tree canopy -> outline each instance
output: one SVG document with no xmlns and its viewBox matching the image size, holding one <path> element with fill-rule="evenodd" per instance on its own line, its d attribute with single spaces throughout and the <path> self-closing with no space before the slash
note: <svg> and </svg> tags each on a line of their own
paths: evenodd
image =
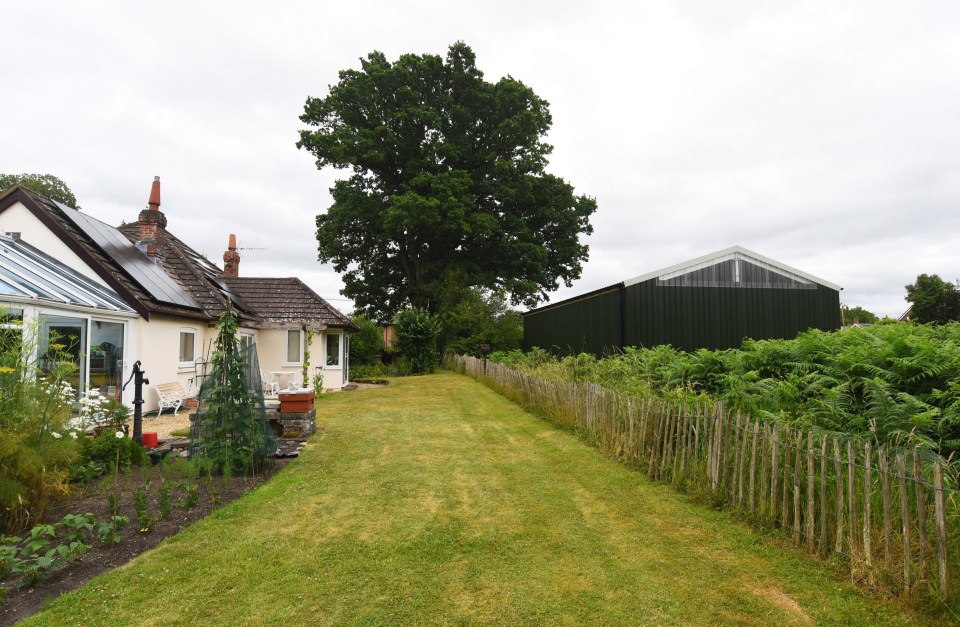
<svg viewBox="0 0 960 627">
<path fill-rule="evenodd" d="M 0 193 L 18 184 L 25 188 L 79 210 L 76 198 L 66 183 L 57 177 L 49 174 L 32 174 L 26 173 L 17 175 L 0 173 Z"/>
<path fill-rule="evenodd" d="M 847 326 L 855 323 L 866 324 L 873 324 L 879 321 L 878 316 L 860 306 L 852 307 L 845 305 L 841 305 L 843 325 Z"/>
<path fill-rule="evenodd" d="M 319 259 L 343 273 L 344 295 L 353 298 L 358 308 L 384 322 L 408 304 L 436 312 L 444 307 L 443 300 L 451 285 L 477 287 L 508 293 L 514 304 L 536 305 L 563 282 L 568 286 L 579 276 L 589 249 L 578 237 L 593 232 L 588 219 L 597 209 L 594 198 L 575 195 L 572 185 L 544 171 L 552 148 L 542 140 L 552 123 L 547 103 L 521 82 L 508 76 L 491 84 L 476 67 L 474 52 L 462 41 L 450 46 L 447 56 L 405 54 L 392 64 L 380 51 L 361 59 L 361 69 L 343 70 L 325 98 L 308 98 L 300 120 L 312 127 L 301 131 L 297 146 L 314 154 L 317 166 L 353 170 L 350 178 L 337 181 L 331 191 L 334 203 L 316 219 Z"/>
<path fill-rule="evenodd" d="M 905 300 L 911 303 L 912 307 L 910 319 L 915 322 L 944 324 L 953 320 L 960 320 L 960 291 L 956 285 L 942 279 L 936 274 L 930 275 L 922 274 L 917 277 L 915 283 L 905 286 L 906 292 Z"/>
</svg>

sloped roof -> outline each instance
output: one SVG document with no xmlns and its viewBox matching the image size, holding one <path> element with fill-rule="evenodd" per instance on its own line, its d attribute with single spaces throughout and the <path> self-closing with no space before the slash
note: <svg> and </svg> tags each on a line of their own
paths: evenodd
<svg viewBox="0 0 960 627">
<path fill-rule="evenodd" d="M 136 247 L 140 233 L 138 221 L 115 228 L 16 185 L 0 196 L 0 212 L 18 201 L 25 206 L 141 315 L 147 318 L 153 313 L 211 321 L 216 320 L 224 311 L 226 298 L 231 298 L 241 324 L 255 327 L 312 326 L 359 330 L 353 323 L 297 278 L 228 278 L 220 268 L 165 229 L 158 242 L 156 258 L 149 258 Z M 167 278 L 171 284 L 164 288 L 155 284 Z M 172 288 L 183 291 L 182 298 L 169 293 Z M 164 276 L 148 276 L 151 271 Z"/>
<path fill-rule="evenodd" d="M 0 195 L 0 212 L 19 201 L 53 233 L 90 267 L 138 313 L 148 319 L 152 313 L 206 320 L 216 319 L 202 309 L 166 303 L 155 299 L 99 245 L 73 221 L 67 218 L 61 205 L 39 194 L 17 186 Z M 97 221 L 102 227 L 116 231 L 113 227 Z"/>
<path fill-rule="evenodd" d="M 324 326 L 356 331 L 360 329 L 348 318 L 331 306 L 298 278 L 291 277 L 285 278 L 226 277 L 223 282 L 259 315 L 265 325 L 278 327 L 308 325 Z"/>
<path fill-rule="evenodd" d="M 219 268 L 170 232 L 165 230 L 162 241 L 158 245 L 156 262 L 165 272 L 188 292 L 211 318 L 217 318 L 225 311 L 225 299 L 231 297 L 241 322 L 256 323 L 258 316 L 242 299 L 234 296 L 222 281 L 224 274 Z M 120 225 L 119 230 L 134 248 L 139 236 L 139 227 L 137 222 Z"/>
<path fill-rule="evenodd" d="M 94 282 L 36 248 L 17 238 L 0 235 L 0 296 L 11 297 L 16 300 L 46 302 L 55 305 L 67 305 L 135 316 L 134 310 L 115 292 Z"/>
<path fill-rule="evenodd" d="M 705 255 L 632 278 L 623 282 L 626 287 L 632 285 L 656 278 L 665 281 L 734 259 L 740 259 L 759 267 L 791 279 L 816 283 L 838 291 L 843 290 L 840 286 L 783 263 L 764 256 L 740 246 L 733 246 L 728 248 Z"/>
</svg>

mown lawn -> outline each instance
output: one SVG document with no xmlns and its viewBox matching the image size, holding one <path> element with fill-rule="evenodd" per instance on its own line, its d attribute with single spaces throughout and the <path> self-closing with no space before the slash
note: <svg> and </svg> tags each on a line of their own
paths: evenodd
<svg viewBox="0 0 960 627">
<path fill-rule="evenodd" d="M 809 558 L 764 539 L 722 514 L 712 511 L 608 459 L 574 437 L 530 415 L 469 378 L 443 373 L 432 376 L 393 380 L 387 388 L 332 395 L 318 403 L 318 423 L 322 429 L 302 455 L 272 481 L 129 564 L 60 599 L 27 623 L 50 625 L 77 624 L 407 624 L 411 623 L 770 624 L 905 624 L 917 618 L 860 593 Z"/>
</svg>

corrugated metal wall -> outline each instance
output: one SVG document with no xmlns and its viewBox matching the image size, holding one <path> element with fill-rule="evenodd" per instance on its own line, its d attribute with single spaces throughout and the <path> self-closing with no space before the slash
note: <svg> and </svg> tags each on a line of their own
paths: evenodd
<svg viewBox="0 0 960 627">
<path fill-rule="evenodd" d="M 832 331 L 839 329 L 839 291 L 818 284 L 816 289 L 700 287 L 658 286 L 655 278 L 641 283 L 589 295 L 524 315 L 524 350 L 536 346 L 561 354 L 586 352 L 601 356 L 622 345 L 648 347 L 664 344 L 687 350 L 735 348 L 746 338 L 761 339 L 779 338 L 792 339 L 799 333 L 810 328 Z"/>
<path fill-rule="evenodd" d="M 582 352 L 603 355 L 621 347 L 621 290 L 617 287 L 582 297 L 560 305 L 524 314 L 524 350 L 528 351 L 533 347 L 543 348 L 557 354 L 578 354 Z"/>
<path fill-rule="evenodd" d="M 760 339 L 780 338 L 791 339 L 801 332 L 810 328 L 832 331 L 839 329 L 839 292 L 823 285 L 813 289 L 693 287 L 658 286 L 656 278 L 624 288 L 624 343 L 628 346 L 651 346 L 666 344 L 687 350 L 702 348 L 721 349 L 738 347 L 745 338 Z"/>
</svg>

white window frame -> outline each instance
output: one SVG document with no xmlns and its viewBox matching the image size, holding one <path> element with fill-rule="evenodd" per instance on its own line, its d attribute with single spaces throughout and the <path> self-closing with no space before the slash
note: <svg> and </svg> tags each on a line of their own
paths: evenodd
<svg viewBox="0 0 960 627">
<path fill-rule="evenodd" d="M 249 331 L 239 330 L 238 333 L 238 346 L 242 348 L 244 340 L 248 341 L 248 345 L 256 343 L 256 337 L 254 331 Z"/>
<path fill-rule="evenodd" d="M 304 346 L 304 333 L 302 329 L 286 329 L 284 335 L 284 366 L 303 366 Z M 295 332 L 299 334 L 299 353 L 297 361 L 290 361 L 289 349 L 290 345 L 289 336 L 290 332 Z"/>
<path fill-rule="evenodd" d="M 194 368 L 196 363 L 197 341 L 198 332 L 196 328 L 186 327 L 180 327 L 178 334 L 178 368 Z M 180 352 L 182 342 L 181 340 L 184 333 L 192 334 L 193 338 L 193 359 L 186 361 L 182 360 Z"/>
<path fill-rule="evenodd" d="M 338 369 L 342 368 L 343 362 L 343 338 L 341 333 L 325 333 L 323 343 L 324 359 L 323 363 L 325 368 Z M 329 358 L 330 356 L 328 352 L 329 342 L 329 338 L 333 336 L 338 336 L 338 345 L 337 364 L 329 364 Z"/>
</svg>

